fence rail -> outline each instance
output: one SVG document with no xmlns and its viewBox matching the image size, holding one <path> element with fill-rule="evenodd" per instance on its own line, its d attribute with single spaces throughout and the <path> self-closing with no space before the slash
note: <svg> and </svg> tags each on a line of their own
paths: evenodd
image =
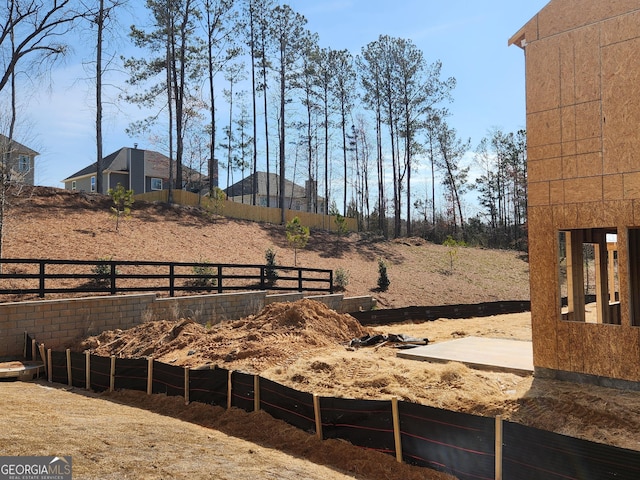
<svg viewBox="0 0 640 480">
<path fill-rule="evenodd" d="M 333 270 L 280 266 L 185 262 L 168 262 L 146 261 L 28 259 L 0 259 L 0 295 L 19 295 L 36 294 L 42 299 L 48 294 L 73 293 L 107 293 L 113 295 L 120 293 L 141 292 L 164 292 L 173 297 L 180 292 L 224 292 L 244 290 L 267 290 L 325 292 L 333 293 Z"/>
</svg>

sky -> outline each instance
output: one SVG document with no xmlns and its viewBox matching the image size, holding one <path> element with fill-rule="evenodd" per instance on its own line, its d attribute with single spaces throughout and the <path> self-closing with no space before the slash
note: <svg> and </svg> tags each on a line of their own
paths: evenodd
<svg viewBox="0 0 640 480">
<path fill-rule="evenodd" d="M 427 62 L 442 61 L 442 77 L 455 77 L 457 82 L 449 109 L 452 115 L 448 121 L 462 139 L 470 138 L 473 150 L 494 126 L 509 133 L 525 127 L 525 77 L 524 52 L 516 46 L 507 47 L 508 39 L 547 4 L 549 0 L 451 0 L 445 1 L 419 0 L 288 0 L 288 4 L 307 18 L 309 30 L 319 34 L 320 46 L 349 50 L 354 55 L 359 54 L 362 48 L 383 34 L 412 40 L 423 52 Z M 23 84 L 23 90 L 30 92 L 28 103 L 22 103 L 24 143 L 41 153 L 36 160 L 36 184 L 63 187 L 62 180 L 95 161 L 95 117 L 91 87 L 85 79 L 89 75 L 82 59 L 88 55 L 80 41 L 75 47 L 75 54 L 54 69 L 48 82 Z M 125 131 L 130 122 L 145 116 L 134 106 L 123 104 L 114 105 L 108 104 L 105 108 L 103 151 L 106 155 L 122 147 L 138 143 L 140 148 L 156 149 L 146 138 L 130 138 Z M 133 17 L 122 22 L 126 25 L 145 21 L 144 13 L 134 7 L 129 13 Z M 121 52 L 127 54 L 126 38 L 122 43 Z"/>
</svg>

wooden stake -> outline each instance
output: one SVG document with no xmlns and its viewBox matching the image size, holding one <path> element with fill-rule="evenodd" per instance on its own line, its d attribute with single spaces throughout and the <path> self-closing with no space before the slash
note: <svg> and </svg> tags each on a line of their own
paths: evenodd
<svg viewBox="0 0 640 480">
<path fill-rule="evenodd" d="M 259 375 L 254 375 L 254 411 L 259 411 L 260 409 L 260 379 Z"/>
<path fill-rule="evenodd" d="M 189 405 L 189 371 L 190 371 L 188 367 L 184 367 L 184 391 L 185 405 Z"/>
<path fill-rule="evenodd" d="M 69 386 L 73 386 L 72 372 L 71 359 L 71 353 L 70 349 L 66 349 L 66 360 L 67 368 L 68 384 Z"/>
<path fill-rule="evenodd" d="M 48 380 L 51 384 L 52 382 L 52 375 L 51 360 L 52 356 L 50 348 L 47 353 L 47 361 L 43 362 L 45 363 L 45 369 L 47 372 L 48 376 Z M 43 343 L 40 347 L 41 351 L 41 355 L 43 356 L 43 361 L 44 359 L 44 345 Z"/>
<path fill-rule="evenodd" d="M 85 389 L 90 391 L 91 387 L 91 380 L 90 361 L 91 355 L 89 351 L 85 351 L 85 380 L 86 384 Z"/>
<path fill-rule="evenodd" d="M 31 345 L 32 355 L 32 359 L 33 361 L 37 361 L 37 349 L 36 340 L 34 339 L 32 339 Z"/>
<path fill-rule="evenodd" d="M 403 462 L 402 447 L 401 437 L 400 422 L 398 403 L 398 399 L 394 396 L 392 399 L 392 412 L 395 444 L 396 458 L 397 462 L 401 463 Z"/>
<path fill-rule="evenodd" d="M 495 421 L 495 480 L 502 480 L 502 458 L 503 430 L 502 419 L 501 415 L 497 415 Z"/>
<path fill-rule="evenodd" d="M 148 360 L 148 367 L 147 388 L 147 395 L 152 395 L 153 381 L 153 357 L 149 357 Z"/>
<path fill-rule="evenodd" d="M 115 373 L 116 359 L 115 355 L 112 355 L 111 358 L 110 379 L 110 384 L 109 391 L 112 392 L 114 391 L 115 381 Z"/>
<path fill-rule="evenodd" d="M 230 369 L 228 372 L 228 378 L 227 399 L 227 409 L 231 409 L 232 403 L 232 372 Z"/>
<path fill-rule="evenodd" d="M 50 359 L 47 361 L 47 356 L 45 351 L 45 347 L 44 343 L 39 345 L 39 350 L 42 360 L 50 382 L 52 381 L 52 375 L 50 367 L 51 359 L 50 349 L 49 352 L 48 358 Z"/>
<path fill-rule="evenodd" d="M 316 435 L 321 441 L 323 438 L 322 427 L 321 416 L 319 396 L 317 394 L 313 394 L 314 415 L 315 419 L 316 429 Z"/>
<path fill-rule="evenodd" d="M 27 348 L 28 334 L 26 330 L 24 333 L 24 337 L 23 358 L 25 358 L 26 360 L 27 354 Z"/>
</svg>

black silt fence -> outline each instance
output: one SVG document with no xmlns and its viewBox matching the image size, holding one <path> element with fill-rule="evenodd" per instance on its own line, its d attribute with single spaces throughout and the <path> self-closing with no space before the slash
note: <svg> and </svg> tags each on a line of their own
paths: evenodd
<svg viewBox="0 0 640 480">
<path fill-rule="evenodd" d="M 246 412 L 250 412 L 254 411 L 254 406 L 255 402 L 254 397 L 255 393 L 254 382 L 254 376 L 249 374 L 234 371 L 231 376 L 232 386 L 232 397 L 231 406 L 245 410 Z"/>
<path fill-rule="evenodd" d="M 92 355 L 90 359 L 90 377 L 91 389 L 97 392 L 101 392 L 110 389 L 110 383 L 111 359 L 107 357 L 96 356 Z"/>
<path fill-rule="evenodd" d="M 50 377 L 53 382 L 67 384 L 68 382 L 67 361 L 66 352 L 57 352 L 51 351 L 51 361 L 49 366 L 51 373 Z"/>
<path fill-rule="evenodd" d="M 153 372 L 152 393 L 157 394 L 165 394 L 168 396 L 184 396 L 184 368 L 166 364 L 153 360 Z"/>
<path fill-rule="evenodd" d="M 320 404 L 323 438 L 338 438 L 347 440 L 355 445 L 379 451 L 384 453 L 395 454 L 392 406 L 391 401 L 361 400 L 321 397 Z"/>
<path fill-rule="evenodd" d="M 503 422 L 503 479 L 508 480 L 536 480 L 542 478 L 550 480 L 604 480 L 608 479 L 625 480 L 640 480 L 640 452 L 629 450 L 570 437 L 509 422 Z"/>
<path fill-rule="evenodd" d="M 189 373 L 189 400 L 207 404 L 221 406 L 226 408 L 227 404 L 228 384 L 228 370 L 216 367 L 215 369 L 197 370 L 191 370 Z"/>
<path fill-rule="evenodd" d="M 135 359 L 117 358 L 115 366 L 115 374 L 114 389 L 126 389 L 140 391 L 147 391 L 148 365 L 148 361 L 145 359 Z"/>
<path fill-rule="evenodd" d="M 284 421 L 296 427 L 308 432 L 315 432 L 315 419 L 313 399 L 313 394 L 298 391 L 289 387 L 284 386 L 270 380 L 260 378 L 260 405 L 261 409 L 268 413 L 273 417 Z"/>
<path fill-rule="evenodd" d="M 462 480 L 490 480 L 495 478 L 495 419 L 461 413 L 405 402 L 399 402 L 399 412 L 403 458 L 407 463 L 424 466 L 451 474 Z"/>
<path fill-rule="evenodd" d="M 86 355 L 76 352 L 70 352 L 71 368 L 72 381 L 72 385 L 79 388 L 86 388 Z"/>
</svg>

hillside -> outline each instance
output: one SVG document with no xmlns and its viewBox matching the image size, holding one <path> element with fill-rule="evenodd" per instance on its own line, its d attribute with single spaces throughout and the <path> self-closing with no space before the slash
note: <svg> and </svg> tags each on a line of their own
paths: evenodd
<svg viewBox="0 0 640 480">
<path fill-rule="evenodd" d="M 288 246 L 283 227 L 217 217 L 193 208 L 136 202 L 133 207 L 132 217 L 121 224 L 119 232 L 115 232 L 115 221 L 109 210 L 109 197 L 67 191 L 53 188 L 38 187 L 9 198 L 3 249 L 3 258 L 98 259 L 108 257 L 119 260 L 172 261 L 206 261 L 222 263 L 265 263 L 265 250 L 271 247 L 276 251 L 276 260 L 279 265 L 293 265 L 293 250 Z M 374 295 L 381 308 L 466 303 L 501 300 L 525 300 L 529 298 L 528 265 L 518 252 L 471 248 L 459 248 L 451 270 L 449 248 L 416 238 L 387 241 L 362 234 L 351 234 L 345 237 L 322 231 L 312 231 L 309 243 L 305 249 L 298 252 L 298 266 L 336 270 L 341 267 L 349 272 L 349 283 L 345 292 L 347 296 Z M 385 259 L 391 283 L 388 292 L 377 292 L 378 258 Z"/>
</svg>

